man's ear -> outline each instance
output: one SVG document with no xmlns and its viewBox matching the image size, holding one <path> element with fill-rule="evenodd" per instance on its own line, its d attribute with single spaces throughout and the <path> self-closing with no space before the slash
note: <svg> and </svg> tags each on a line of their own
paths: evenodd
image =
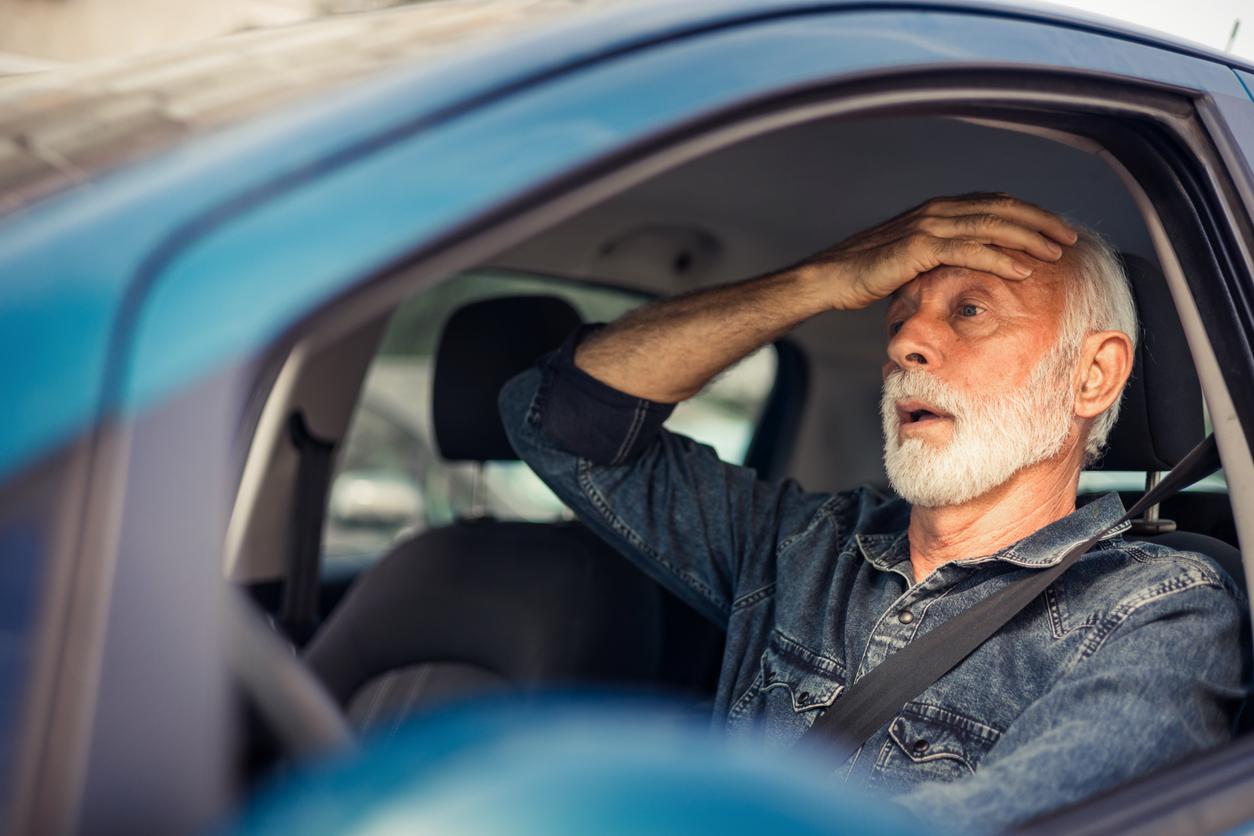
<svg viewBox="0 0 1254 836">
<path fill-rule="evenodd" d="M 1130 338 L 1122 331 L 1105 331 L 1089 334 L 1082 343 L 1075 408 L 1076 416 L 1087 419 L 1098 416 L 1114 403 L 1119 396 L 1132 370 L 1134 350 Z"/>
</svg>

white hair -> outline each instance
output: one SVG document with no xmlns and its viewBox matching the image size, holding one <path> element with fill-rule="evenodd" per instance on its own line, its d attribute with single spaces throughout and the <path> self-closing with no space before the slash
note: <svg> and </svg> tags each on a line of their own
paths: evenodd
<svg viewBox="0 0 1254 836">
<path fill-rule="evenodd" d="M 1136 307 L 1124 268 L 1110 244 L 1099 234 L 1078 224 L 1070 223 L 1079 235 L 1078 241 L 1070 247 L 1070 260 L 1075 266 L 1065 293 L 1064 311 L 1058 341 L 1059 347 L 1077 361 L 1083 339 L 1091 333 L 1102 331 L 1119 331 L 1129 336 L 1135 353 L 1139 330 Z M 1094 419 L 1084 449 L 1086 466 L 1100 457 L 1110 432 L 1118 419 L 1123 395 L 1122 391 L 1110 407 Z"/>
</svg>

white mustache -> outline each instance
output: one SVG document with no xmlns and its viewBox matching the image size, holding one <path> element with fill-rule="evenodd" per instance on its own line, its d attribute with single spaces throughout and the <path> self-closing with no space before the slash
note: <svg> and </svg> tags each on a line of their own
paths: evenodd
<svg viewBox="0 0 1254 836">
<path fill-rule="evenodd" d="M 911 504 L 926 507 L 959 505 L 1000 485 L 1021 469 L 1056 454 L 1064 447 L 1070 430 L 1074 394 L 1071 390 L 1074 359 L 1063 353 L 1042 358 L 1023 384 L 1013 390 L 987 391 L 978 386 L 968 393 L 942 381 L 932 371 L 894 369 L 884 378 L 881 411 L 885 445 L 885 468 L 893 489 Z M 957 418 L 953 433 L 943 445 L 930 445 L 920 438 L 899 439 L 901 420 L 896 403 L 913 397 Z"/>
<path fill-rule="evenodd" d="M 931 373 L 917 369 L 895 369 L 886 376 L 883 383 L 883 394 L 882 403 L 885 410 L 891 409 L 894 419 L 896 419 L 895 405 L 897 401 L 911 399 L 922 401 L 943 411 L 959 421 L 970 413 L 971 406 L 969 397 L 937 378 Z"/>
</svg>

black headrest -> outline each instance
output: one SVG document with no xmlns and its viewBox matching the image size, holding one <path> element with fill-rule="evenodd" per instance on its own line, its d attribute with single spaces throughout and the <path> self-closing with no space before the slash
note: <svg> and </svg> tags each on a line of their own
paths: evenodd
<svg viewBox="0 0 1254 836">
<path fill-rule="evenodd" d="M 1197 375 L 1175 306 L 1164 277 L 1155 265 L 1138 256 L 1122 254 L 1140 319 L 1141 331 L 1133 371 L 1126 390 L 1120 416 L 1108 439 L 1108 450 L 1095 468 L 1106 470 L 1160 471 L 1172 468 L 1204 437 L 1203 402 Z"/>
<path fill-rule="evenodd" d="M 516 459 L 498 416 L 497 396 L 504 383 L 533 364 L 540 355 L 559 346 L 581 322 L 580 316 L 568 302 L 552 296 L 514 296 L 493 298 L 468 304 L 454 312 L 444 326 L 436 353 L 432 395 L 435 440 L 441 456 L 447 460 L 487 461 Z"/>
</svg>

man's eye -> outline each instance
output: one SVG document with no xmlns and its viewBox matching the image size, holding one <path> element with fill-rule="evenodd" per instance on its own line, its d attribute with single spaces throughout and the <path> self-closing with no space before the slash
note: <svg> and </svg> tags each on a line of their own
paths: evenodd
<svg viewBox="0 0 1254 836">
<path fill-rule="evenodd" d="M 967 317 L 973 317 L 978 315 L 981 310 L 979 306 L 969 303 L 959 305 L 958 311 L 960 316 Z"/>
</svg>

